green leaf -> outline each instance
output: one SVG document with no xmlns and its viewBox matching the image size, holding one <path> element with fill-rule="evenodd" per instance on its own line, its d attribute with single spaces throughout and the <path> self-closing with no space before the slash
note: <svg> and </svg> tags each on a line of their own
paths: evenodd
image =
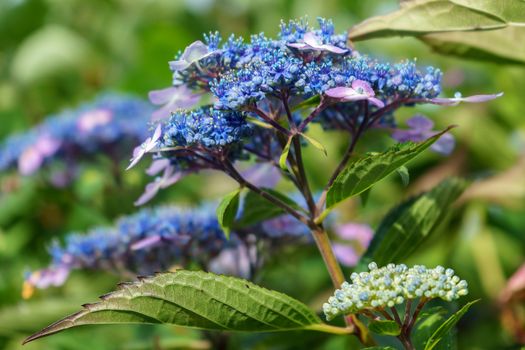
<svg viewBox="0 0 525 350">
<path fill-rule="evenodd" d="M 418 36 L 431 33 L 482 30 L 502 29 L 508 26 L 522 26 L 525 22 L 525 2 L 516 0 L 501 0 L 497 1 L 475 0 L 414 0 L 404 2 L 400 9 L 387 15 L 374 17 L 364 21 L 349 30 L 349 39 L 355 41 L 379 37 L 398 36 Z"/>
<path fill-rule="evenodd" d="M 235 224 L 235 226 L 244 227 L 285 214 L 285 211 L 254 192 L 250 190 L 245 197 L 243 203 L 242 215 Z M 298 210 L 302 210 L 294 201 L 283 194 L 272 189 L 266 188 L 262 188 L 262 190 L 276 197 L 287 204 Z"/>
<path fill-rule="evenodd" d="M 223 230 L 225 234 L 227 239 L 229 239 L 230 232 L 238 210 L 239 204 L 239 200 L 241 189 L 236 189 L 225 196 L 217 208 L 216 212 L 218 219 L 219 225 Z"/>
<path fill-rule="evenodd" d="M 364 208 L 368 202 L 369 197 L 371 190 L 371 188 L 370 188 L 365 191 L 361 193 L 360 192 L 361 203 Z"/>
<path fill-rule="evenodd" d="M 320 99 L 320 95 L 315 95 L 311 97 L 292 107 L 291 110 L 292 112 L 305 108 L 316 106 L 320 103 L 321 97 Z"/>
<path fill-rule="evenodd" d="M 373 347 L 369 347 L 362 349 L 365 350 L 396 350 L 395 348 L 388 346 L 375 346 Z"/>
<path fill-rule="evenodd" d="M 426 35 L 420 38 L 422 40 L 436 51 L 443 54 L 485 61 L 489 61 L 498 63 L 525 64 L 525 45 L 516 44 L 525 42 L 525 27 L 510 26 L 506 28 L 492 31 L 472 32 L 460 32 L 442 33 Z"/>
<path fill-rule="evenodd" d="M 446 309 L 440 306 L 438 306 L 429 309 L 421 313 L 418 318 L 412 333 L 412 339 L 415 349 L 423 349 L 428 339 L 437 329 L 445 319 L 447 313 L 448 313 Z M 449 349 L 453 347 L 442 347 L 446 344 L 452 344 L 455 342 L 455 338 L 451 331 L 447 336 L 448 339 L 443 339 L 438 348 Z"/>
<path fill-rule="evenodd" d="M 460 310 L 455 313 L 444 322 L 431 336 L 428 340 L 424 349 L 425 350 L 431 350 L 435 348 L 435 347 L 448 333 L 457 323 L 469 309 L 473 304 L 480 300 L 479 299 L 470 302 L 463 306 Z"/>
<path fill-rule="evenodd" d="M 420 143 L 410 143 L 399 144 L 382 153 L 369 154 L 365 157 L 357 160 L 347 165 L 345 169 L 341 172 L 329 189 L 327 195 L 327 208 L 331 208 L 340 202 L 352 196 L 357 195 L 371 187 L 377 182 L 381 180 L 414 158 L 429 147 L 450 129 L 447 129 Z"/>
<path fill-rule="evenodd" d="M 460 196 L 466 187 L 466 181 L 459 179 L 453 178 L 444 181 L 430 191 L 408 200 L 395 208 L 388 213 L 379 226 L 370 245 L 358 264 L 362 268 L 372 261 L 376 262 L 379 266 L 385 265 L 390 262 L 395 263 L 401 262 L 413 252 L 426 238 L 430 236 L 446 216 L 455 200 Z"/>
<path fill-rule="evenodd" d="M 376 321 L 371 321 L 368 326 L 369 330 L 377 334 L 383 335 L 394 336 L 398 336 L 401 332 L 400 326 L 394 321 L 390 320 L 380 320 Z"/>
<path fill-rule="evenodd" d="M 410 179 L 408 168 L 404 166 L 402 166 L 396 170 L 399 175 L 400 175 L 402 182 L 405 187 L 408 186 Z"/>
<path fill-rule="evenodd" d="M 24 343 L 68 329 L 84 325 L 103 324 L 128 324 L 132 323 L 167 324 L 211 330 L 234 331 L 267 332 L 289 330 L 312 330 L 340 334 L 348 333 L 348 330 L 321 323 L 319 317 L 304 304 L 284 294 L 260 287 L 248 281 L 233 277 L 217 275 L 200 271 L 189 271 L 181 270 L 173 273 L 165 273 L 141 279 L 137 282 L 121 284 L 119 289 L 102 297 L 100 302 L 84 305 L 84 309 L 61 320 L 28 337 Z"/>
<path fill-rule="evenodd" d="M 308 136 L 305 134 L 301 133 L 301 137 L 302 136 L 311 144 L 316 148 L 321 151 L 327 156 L 327 151 L 325 147 L 317 140 L 312 137 Z"/>
<path fill-rule="evenodd" d="M 287 160 L 290 149 L 291 144 L 293 137 L 293 135 L 289 137 L 281 155 L 279 159 L 279 164 L 282 170 L 283 169 L 284 171 L 288 171 L 287 166 Z"/>
</svg>

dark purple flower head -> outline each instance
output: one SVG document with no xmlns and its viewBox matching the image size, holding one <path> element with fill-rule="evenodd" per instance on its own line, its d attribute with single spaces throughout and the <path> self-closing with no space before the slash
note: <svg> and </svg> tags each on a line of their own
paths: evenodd
<svg viewBox="0 0 525 350">
<path fill-rule="evenodd" d="M 323 44 L 321 39 L 315 35 L 316 34 L 312 32 L 308 32 L 304 35 L 303 42 L 291 43 L 287 44 L 288 46 L 302 51 L 306 50 L 311 51 L 324 52 L 328 52 L 336 54 L 343 54 L 348 52 L 349 50 L 338 47 L 334 45 L 328 44 Z"/>
<path fill-rule="evenodd" d="M 407 120 L 408 129 L 395 129 L 392 134 L 392 137 L 399 142 L 406 142 L 410 141 L 415 142 L 421 142 L 429 138 L 438 133 L 438 131 L 433 130 L 434 125 L 433 121 L 421 115 L 417 115 Z M 453 150 L 455 146 L 455 139 L 451 134 L 447 133 L 439 138 L 431 147 L 433 151 L 446 155 L 450 154 Z"/>
<path fill-rule="evenodd" d="M 338 102 L 351 102 L 356 101 L 367 100 L 371 103 L 380 108 L 384 107 L 384 103 L 380 100 L 375 97 L 375 93 L 370 84 L 365 81 L 359 80 L 353 80 L 351 87 L 337 87 L 329 89 L 325 92 L 326 96 L 330 97 Z"/>
</svg>

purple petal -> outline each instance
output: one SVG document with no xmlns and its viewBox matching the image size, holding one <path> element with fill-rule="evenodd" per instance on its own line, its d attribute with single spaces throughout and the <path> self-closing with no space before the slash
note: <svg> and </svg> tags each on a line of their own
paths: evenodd
<svg viewBox="0 0 525 350">
<path fill-rule="evenodd" d="M 198 40 L 188 46 L 184 51 L 181 57 L 181 59 L 186 61 L 187 62 L 192 63 L 197 61 L 201 59 L 206 56 L 209 52 L 208 48 L 202 41 Z"/>
<path fill-rule="evenodd" d="M 304 43 L 289 43 L 291 44 L 287 44 L 287 46 L 295 48 L 300 50 L 304 50 L 310 47 L 310 46 Z"/>
<path fill-rule="evenodd" d="M 157 126 L 152 137 L 151 142 L 152 142 L 156 143 L 160 137 L 161 135 L 162 129 L 160 124 L 157 124 Z"/>
<path fill-rule="evenodd" d="M 130 163 L 126 169 L 124 170 L 128 170 L 134 167 L 140 160 L 144 155 L 145 153 L 145 148 L 142 146 L 144 145 L 140 145 L 136 147 L 135 147 L 133 152 L 133 156 L 130 161 Z"/>
<path fill-rule="evenodd" d="M 154 111 L 151 115 L 151 120 L 155 122 L 167 119 L 171 116 L 171 114 L 176 108 L 174 109 L 171 104 L 167 104 Z"/>
<path fill-rule="evenodd" d="M 444 155 L 448 155 L 451 154 L 455 147 L 455 139 L 452 134 L 446 133 L 445 133 L 430 147 L 432 150 L 436 152 Z"/>
<path fill-rule="evenodd" d="M 112 112 L 108 110 L 104 109 L 89 111 L 80 116 L 77 122 L 77 126 L 80 131 L 85 132 L 90 132 L 94 129 L 100 126 L 106 125 L 111 121 L 112 117 Z"/>
<path fill-rule="evenodd" d="M 169 66 L 172 71 L 175 72 L 184 70 L 190 66 L 192 64 L 182 60 L 177 60 L 175 61 L 169 61 Z"/>
<path fill-rule="evenodd" d="M 51 137 L 52 136 L 44 135 L 39 138 L 36 143 L 34 147 L 36 149 L 38 149 L 39 153 L 44 157 L 48 157 L 54 154 L 59 149 L 61 145 L 61 141 Z"/>
<path fill-rule="evenodd" d="M 356 91 L 354 89 L 347 87 L 334 87 L 336 88 L 332 88 L 325 91 L 325 95 L 336 99 L 342 99 L 346 98 L 350 96 L 356 95 Z"/>
<path fill-rule="evenodd" d="M 59 286 L 63 284 L 67 278 L 70 272 L 70 267 L 59 265 L 61 266 L 52 267 L 37 271 L 33 272 L 26 280 L 27 283 L 37 288 L 42 289 L 46 288 L 50 286 Z"/>
<path fill-rule="evenodd" d="M 385 105 L 382 101 L 374 97 L 371 97 L 367 99 L 368 101 L 379 108 L 383 108 Z"/>
<path fill-rule="evenodd" d="M 417 115 L 407 120 L 406 123 L 412 130 L 421 131 L 429 131 L 433 129 L 434 123 L 432 120 L 424 116 L 420 115 Z"/>
<path fill-rule="evenodd" d="M 209 265 L 209 269 L 212 273 L 231 275 L 244 278 L 249 278 L 250 274 L 250 268 L 251 264 L 250 253 L 246 247 L 242 244 L 235 248 L 224 249 L 220 254 L 211 261 Z"/>
<path fill-rule="evenodd" d="M 322 50 L 331 52 L 337 54 L 343 54 L 349 51 L 347 49 L 343 49 L 336 46 L 329 44 L 325 44 L 327 45 L 322 45 L 321 48 Z"/>
<path fill-rule="evenodd" d="M 148 202 L 149 201 L 156 195 L 159 190 L 162 183 L 161 183 L 160 179 L 156 179 L 156 180 L 146 185 L 145 190 L 145 192 L 140 196 L 138 200 L 134 202 L 135 207 L 136 206 L 140 206 Z"/>
<path fill-rule="evenodd" d="M 371 97 L 376 95 L 374 91 L 368 82 L 361 80 L 354 80 L 352 83 L 351 87 L 359 94 L 365 94 Z"/>
<path fill-rule="evenodd" d="M 178 172 L 177 172 L 172 175 L 163 177 L 161 188 L 164 189 L 176 183 L 186 176 L 189 173 L 180 171 Z"/>
<path fill-rule="evenodd" d="M 305 34 L 303 38 L 304 43 L 311 47 L 311 48 L 318 49 L 322 49 L 322 42 L 313 32 L 309 32 Z"/>
<path fill-rule="evenodd" d="M 178 88 L 173 86 L 171 87 L 165 88 L 163 89 L 150 91 L 148 94 L 148 99 L 149 97 L 150 102 L 156 105 L 160 105 L 168 103 L 172 98 L 173 95 L 177 92 Z"/>
<path fill-rule="evenodd" d="M 148 237 L 141 240 L 131 245 L 131 250 L 139 250 L 153 246 L 160 242 L 162 239 L 160 235 L 155 235 Z"/>
<path fill-rule="evenodd" d="M 146 170 L 146 174 L 150 176 L 154 176 L 166 169 L 166 167 L 170 164 L 170 160 L 165 158 L 161 158 L 163 159 L 158 159 L 153 161 L 148 169 Z"/>
<path fill-rule="evenodd" d="M 155 121 L 168 118 L 172 112 L 178 109 L 192 107 L 200 100 L 201 96 L 200 94 L 195 94 L 184 85 L 179 85 L 181 86 L 172 87 L 161 90 L 151 91 L 149 94 L 150 102 L 157 104 L 166 104 L 152 114 L 152 120 Z"/>
<path fill-rule="evenodd" d="M 162 132 L 161 124 L 159 123 L 156 128 L 151 138 L 148 138 L 144 144 L 144 146 L 145 152 L 149 152 L 156 147 L 158 141 L 161 136 Z"/>
<path fill-rule="evenodd" d="M 359 259 L 359 257 L 352 246 L 342 244 L 334 243 L 332 248 L 335 255 L 341 264 L 346 266 L 351 267 L 356 265 Z"/>
<path fill-rule="evenodd" d="M 281 174 L 276 168 L 276 167 L 268 163 L 258 163 L 247 169 L 241 172 L 241 175 L 251 183 L 259 187 L 273 188 L 278 183 L 281 178 Z"/>
<path fill-rule="evenodd" d="M 40 168 L 44 160 L 44 158 L 38 150 L 33 147 L 29 147 L 23 152 L 18 160 L 18 167 L 20 174 L 25 175 L 30 175 Z"/>
<path fill-rule="evenodd" d="M 373 231 L 371 227 L 365 224 L 353 223 L 349 223 L 341 225 L 335 227 L 335 233 L 341 238 L 345 240 L 349 240 L 358 241 L 364 249 L 369 246 L 368 245 L 373 236 Z"/>
<path fill-rule="evenodd" d="M 426 140 L 427 138 L 425 134 L 418 131 L 411 130 L 395 129 L 391 136 L 394 139 L 399 142 L 406 142 L 410 141 L 415 142 L 420 142 Z"/>
<path fill-rule="evenodd" d="M 461 99 L 461 101 L 465 102 L 474 103 L 486 102 L 487 101 L 493 100 L 502 96 L 503 96 L 503 92 L 499 92 L 501 93 L 495 94 L 475 95 L 466 97 Z"/>
</svg>

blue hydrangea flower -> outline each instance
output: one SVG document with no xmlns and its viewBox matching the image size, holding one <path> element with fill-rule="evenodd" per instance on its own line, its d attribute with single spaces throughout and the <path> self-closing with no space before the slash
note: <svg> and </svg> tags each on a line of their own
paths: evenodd
<svg viewBox="0 0 525 350">
<path fill-rule="evenodd" d="M 318 28 L 311 27 L 306 19 L 282 23 L 278 38 L 271 38 L 261 33 L 252 36 L 247 40 L 231 35 L 225 42 L 217 32 L 206 35 L 203 42 L 195 42 L 176 56 L 176 60 L 171 63 L 176 104 L 166 106 L 162 113 L 172 112 L 172 117 L 163 126 L 163 134 L 155 148 L 150 150 L 156 159 L 166 158 L 170 162 L 164 162 L 164 174 L 150 184 L 143 198 L 147 198 L 185 174 L 204 169 L 232 170 L 231 163 L 239 160 L 252 159 L 275 164 L 281 153 L 285 140 L 298 133 L 304 133 L 309 122 L 318 122 L 326 129 L 339 129 L 347 131 L 354 136 L 373 127 L 395 127 L 394 111 L 403 106 L 413 106 L 417 103 L 452 105 L 462 102 L 478 102 L 490 100 L 499 95 L 482 95 L 449 99 L 440 98 L 442 72 L 434 67 L 418 68 L 415 61 L 408 60 L 397 63 L 383 62 L 360 53 L 348 46 L 345 33 L 336 35 L 332 20 L 318 19 Z M 196 96 L 210 96 L 214 106 L 201 107 L 191 111 L 175 109 L 176 105 L 191 105 Z M 320 101 L 309 116 L 299 114 L 311 110 L 311 101 Z M 165 102 L 169 99 L 161 93 L 159 99 Z"/>
<path fill-rule="evenodd" d="M 217 148 L 227 146 L 238 143 L 245 137 L 250 135 L 252 127 L 246 122 L 244 113 L 224 111 L 218 110 L 211 107 L 204 107 L 193 110 L 182 110 L 174 113 L 164 128 L 162 146 L 166 147 L 183 146 L 181 147 L 200 146 L 207 148 Z"/>
<path fill-rule="evenodd" d="M 271 222 L 264 226 L 260 224 L 237 232 L 232 232 L 228 241 L 217 221 L 214 204 L 206 204 L 196 208 L 188 208 L 173 206 L 164 206 L 151 209 L 145 208 L 132 215 L 119 219 L 113 227 L 97 227 L 85 233 L 73 233 L 68 235 L 64 244 L 54 243 L 50 249 L 51 264 L 46 268 L 26 274 L 26 287 L 44 288 L 63 284 L 72 270 L 82 269 L 110 271 L 125 276 L 131 274 L 149 274 L 159 271 L 166 270 L 175 265 L 185 265 L 191 262 L 201 264 L 202 268 L 212 267 L 215 272 L 224 272 L 236 270 L 245 271 L 246 262 L 232 260 L 227 257 L 236 251 L 244 257 L 246 250 L 252 250 L 258 240 L 265 240 L 265 246 L 278 246 L 292 238 L 298 239 L 308 237 L 308 232 L 304 225 L 293 224 L 295 218 L 285 217 L 279 219 L 281 224 L 287 221 L 287 225 L 278 225 Z M 254 264 L 256 259 L 252 257 L 249 262 Z M 261 252 L 252 252 L 255 256 Z M 243 266 L 234 265 L 238 262 Z M 214 260 L 221 255 L 220 260 Z"/>
<path fill-rule="evenodd" d="M 35 174 L 40 168 L 50 163 L 57 162 L 66 163 L 66 167 L 70 170 L 78 166 L 83 160 L 89 160 L 97 154 L 111 154 L 112 158 L 117 162 L 128 157 L 126 150 L 126 145 L 133 146 L 148 135 L 147 121 L 153 110 L 151 105 L 145 101 L 129 96 L 113 94 L 105 94 L 96 98 L 93 102 L 84 104 L 77 108 L 64 111 L 57 115 L 48 116 L 41 124 L 26 132 L 11 136 L 0 145 L 0 170 L 17 167 L 19 172 L 23 175 Z"/>
</svg>

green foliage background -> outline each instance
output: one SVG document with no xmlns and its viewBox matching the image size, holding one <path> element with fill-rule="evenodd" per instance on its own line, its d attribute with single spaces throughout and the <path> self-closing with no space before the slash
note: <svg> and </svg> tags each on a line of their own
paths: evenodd
<svg viewBox="0 0 525 350">
<path fill-rule="evenodd" d="M 354 1 L 342 0 L 174 0 L 6 0 L 0 2 L 0 139 L 37 123 L 47 116 L 91 98 L 103 89 L 133 93 L 145 98 L 149 90 L 169 86 L 171 78 L 167 63 L 175 53 L 210 30 L 246 35 L 263 31 L 271 35 L 277 33 L 279 21 L 308 15 L 312 21 L 317 15 L 332 18 L 340 32 L 371 16 L 391 12 L 399 4 L 393 0 Z M 438 66 L 445 71 L 444 90 L 449 96 L 459 89 L 465 94 L 505 92 L 505 96 L 491 103 L 445 108 L 421 105 L 417 110 L 433 117 L 439 128 L 456 123 L 457 148 L 452 156 L 445 158 L 428 152 L 409 165 L 411 183 L 407 190 L 395 174 L 372 189 L 366 208 L 361 208 L 358 200 L 340 206 L 340 220 L 368 221 L 375 229 L 387 210 L 407 197 L 407 193 L 417 193 L 452 175 L 461 175 L 481 181 L 470 188 L 434 236 L 406 262 L 452 266 L 471 285 L 469 299 L 482 298 L 459 324 L 459 349 L 513 348 L 514 340 L 501 326 L 495 301 L 506 280 L 525 260 L 525 124 L 524 111 L 525 69 L 523 65 L 484 62 L 441 56 L 414 38 L 388 38 L 356 43 L 361 52 L 393 60 L 417 57 L 419 63 Z M 24 269 L 43 267 L 48 261 L 46 248 L 54 238 L 59 238 L 71 230 L 83 230 L 95 225 L 110 224 L 117 216 L 134 212 L 133 203 L 144 187 L 143 167 L 120 175 L 121 179 L 111 176 L 108 162 L 101 156 L 100 163 L 89 168 L 71 188 L 61 191 L 47 187 L 40 178 L 20 179 L 10 174 L 0 174 L 0 348 L 18 349 L 24 337 L 66 314 L 78 309 L 78 305 L 112 289 L 119 277 L 101 273 L 74 273 L 64 287 L 39 291 L 27 301 L 21 298 Z M 116 326 L 78 329 L 27 345 L 27 349 L 149 349 L 208 348 L 209 344 L 192 331 L 166 326 Z M 331 292 L 328 276 L 314 247 L 291 252 L 272 262 L 258 284 L 287 293 L 317 309 Z M 355 346 L 352 338 L 309 333 L 245 336 L 237 336 L 231 347 L 266 349 L 322 348 L 329 349 Z M 158 196 L 153 203 L 197 203 L 204 198 L 218 199 L 236 187 L 223 175 L 208 173 L 198 177 L 192 176 Z M 311 146 L 306 152 L 307 167 L 314 184 L 321 185 L 328 175 L 324 170 L 333 167 L 346 142 L 342 134 L 330 135 L 314 129 L 314 135 L 327 147 L 329 158 Z M 360 147 L 375 150 L 383 149 L 391 142 L 379 133 L 371 132 Z M 399 120 L 413 115 L 412 109 L 403 109 Z"/>
</svg>

